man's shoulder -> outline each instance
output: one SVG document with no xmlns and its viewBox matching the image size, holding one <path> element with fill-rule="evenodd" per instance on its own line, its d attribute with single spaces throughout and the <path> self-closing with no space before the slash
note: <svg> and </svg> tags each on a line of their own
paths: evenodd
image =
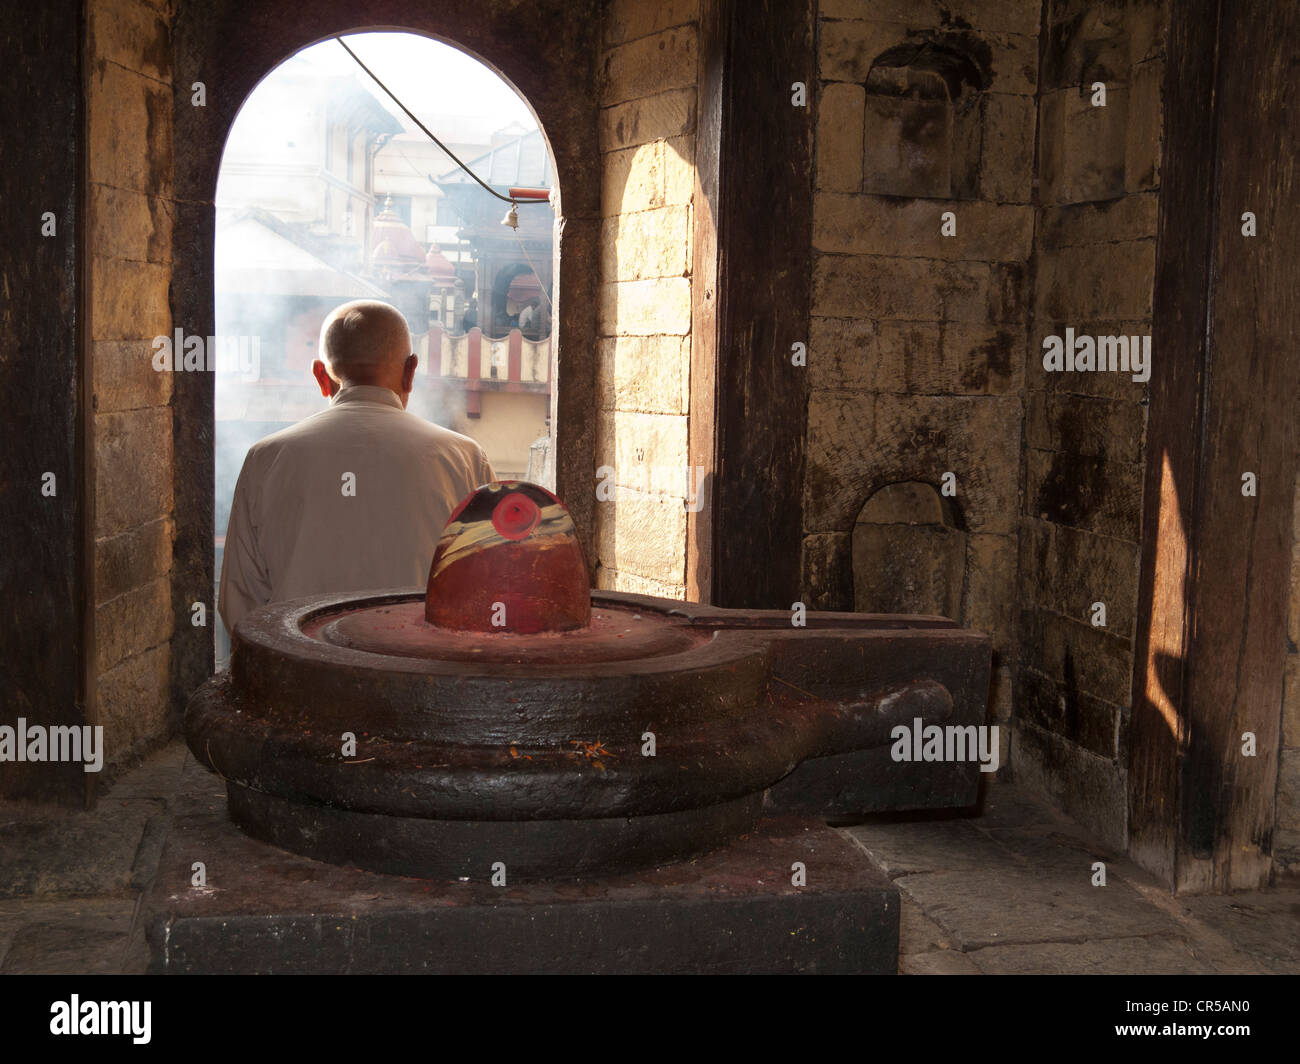
<svg viewBox="0 0 1300 1064">
<path fill-rule="evenodd" d="M 249 459 L 268 460 L 281 452 L 309 449 L 332 439 L 344 440 L 355 428 L 354 422 L 337 407 L 330 407 L 264 437 L 249 448 Z M 453 451 L 472 457 L 482 454 L 481 446 L 470 437 L 430 422 L 410 412 L 392 408 L 392 416 L 384 418 L 385 432 L 391 433 L 395 441 L 403 438 L 415 446 L 444 452 Z"/>
</svg>

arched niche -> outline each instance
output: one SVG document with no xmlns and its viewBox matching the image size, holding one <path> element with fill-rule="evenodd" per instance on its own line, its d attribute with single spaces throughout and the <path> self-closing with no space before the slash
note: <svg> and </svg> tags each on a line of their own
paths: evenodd
<svg viewBox="0 0 1300 1064">
<path fill-rule="evenodd" d="M 928 43 L 898 45 L 874 59 L 865 83 L 866 101 L 863 170 L 865 192 L 892 196 L 947 199 L 976 196 L 982 133 L 981 93 L 988 83 L 988 76 L 971 57 L 953 46 Z"/>
<path fill-rule="evenodd" d="M 932 485 L 916 480 L 884 485 L 869 497 L 856 518 L 851 538 L 852 574 L 854 609 L 860 612 L 926 614 L 960 620 L 966 557 L 966 537 L 961 516 L 953 500 L 942 496 Z"/>
</svg>

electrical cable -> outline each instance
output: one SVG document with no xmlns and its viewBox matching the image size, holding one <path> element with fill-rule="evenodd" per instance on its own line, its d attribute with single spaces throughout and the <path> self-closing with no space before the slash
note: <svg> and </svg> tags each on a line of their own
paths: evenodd
<svg viewBox="0 0 1300 1064">
<path fill-rule="evenodd" d="M 536 203 L 549 203 L 548 199 L 530 200 L 532 199 L 517 200 L 498 192 L 480 178 L 405 106 L 402 102 L 387 86 L 356 54 L 344 41 L 341 36 L 336 36 L 335 39 L 351 57 L 397 105 L 417 127 L 451 158 L 454 163 L 490 194 L 514 207 Z"/>
</svg>

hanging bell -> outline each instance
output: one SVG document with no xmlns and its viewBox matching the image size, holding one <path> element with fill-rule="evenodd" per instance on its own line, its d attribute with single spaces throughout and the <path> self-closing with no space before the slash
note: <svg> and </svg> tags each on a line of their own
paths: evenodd
<svg viewBox="0 0 1300 1064">
<path fill-rule="evenodd" d="M 512 200 L 510 208 L 502 220 L 502 224 L 517 230 L 519 225 L 517 209 L 516 205 Z"/>
</svg>

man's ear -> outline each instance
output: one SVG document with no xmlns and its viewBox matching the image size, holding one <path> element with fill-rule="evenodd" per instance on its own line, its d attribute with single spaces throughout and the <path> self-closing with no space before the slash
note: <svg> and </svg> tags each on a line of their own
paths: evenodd
<svg viewBox="0 0 1300 1064">
<path fill-rule="evenodd" d="M 419 363 L 418 356 L 412 352 L 405 361 L 401 380 L 403 392 L 409 393 L 413 388 L 413 384 L 415 373 Z"/>
<path fill-rule="evenodd" d="M 338 383 L 331 378 L 323 362 L 318 359 L 313 361 L 311 369 L 320 389 L 322 396 L 330 398 L 338 391 Z"/>
</svg>

